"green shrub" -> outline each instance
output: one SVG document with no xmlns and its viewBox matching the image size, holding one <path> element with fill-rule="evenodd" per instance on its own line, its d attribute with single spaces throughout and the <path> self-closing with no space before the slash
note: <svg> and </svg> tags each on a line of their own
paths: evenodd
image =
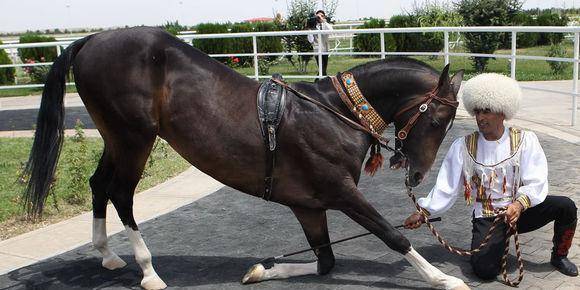
<svg viewBox="0 0 580 290">
<path fill-rule="evenodd" d="M 359 52 L 381 52 L 380 35 L 376 33 L 368 34 L 356 34 L 353 40 L 354 51 Z M 385 21 L 381 19 L 372 19 L 367 20 L 363 25 L 358 27 L 358 29 L 385 28 Z M 385 33 L 385 51 L 396 51 L 396 44 L 392 34 L 388 33 Z"/>
<path fill-rule="evenodd" d="M 57 56 L 57 52 L 56 47 L 39 47 L 35 48 L 19 48 L 18 51 L 19 56 L 23 63 L 28 60 L 32 60 L 36 62 L 52 62 Z M 53 42 L 57 40 L 53 37 L 49 37 L 33 34 L 27 34 L 20 36 L 19 42 L 22 43 Z"/>
<path fill-rule="evenodd" d="M 225 38 L 219 39 L 192 39 L 192 45 L 202 51 L 208 54 L 223 54 L 231 52 L 229 44 L 229 40 Z M 205 34 L 224 33 L 228 33 L 228 24 L 214 23 L 201 23 L 196 28 L 197 34 Z M 226 64 L 229 60 L 229 58 L 218 58 L 218 60 Z"/>
<path fill-rule="evenodd" d="M 178 21 L 173 22 L 169 21 L 170 22 L 166 22 L 163 26 L 160 27 L 162 28 L 168 32 L 173 35 L 178 35 L 180 31 L 188 30 L 187 29 L 187 27 L 182 25 L 180 25 Z"/>
<path fill-rule="evenodd" d="M 547 61 L 551 69 L 553 74 L 557 75 L 562 73 L 572 65 L 573 64 L 569 62 L 551 61 Z M 560 44 L 552 44 L 549 50 L 547 55 L 550 57 L 558 57 L 562 58 L 567 57 L 566 49 L 564 45 Z"/>
<path fill-rule="evenodd" d="M 242 37 L 240 38 L 232 38 L 226 39 L 227 45 L 231 48 L 227 53 L 252 53 L 253 51 L 252 37 Z M 254 32 L 253 25 L 249 23 L 235 23 L 231 25 L 230 33 Z M 239 57 L 230 58 L 229 60 L 238 59 L 235 63 L 238 65 L 244 66 L 252 64 L 254 58 L 250 56 L 241 56 Z"/>
<path fill-rule="evenodd" d="M 540 26 L 566 26 L 569 19 L 565 16 L 562 17 L 557 14 L 553 13 L 541 13 L 537 18 L 537 24 Z M 561 42 L 564 36 L 563 33 L 540 33 L 538 44 L 543 45 L 557 44 Z"/>
<path fill-rule="evenodd" d="M 282 42 L 282 37 L 260 37 L 257 39 L 258 51 L 261 52 L 274 53 L 278 53 L 283 52 L 284 48 Z M 280 31 L 283 27 L 279 23 L 271 22 L 259 22 L 254 25 L 254 31 L 264 32 L 269 31 Z M 266 58 L 272 62 L 280 58 L 275 56 L 270 56 Z"/>
<path fill-rule="evenodd" d="M 318 1 L 312 0 L 291 0 L 288 5 L 288 11 L 284 29 L 290 31 L 306 29 L 306 22 L 307 20 L 315 10 Z M 283 37 L 285 49 L 288 52 L 312 52 L 313 48 L 305 35 L 291 35 Z M 297 63 L 292 55 L 287 55 L 286 58 L 298 72 L 306 72 L 307 66 L 312 57 L 311 55 L 305 55 L 297 56 Z M 332 16 L 327 10 L 327 18 Z"/>
<path fill-rule="evenodd" d="M 510 24 L 515 14 L 520 10 L 521 6 L 520 0 L 461 0 L 456 3 L 457 11 L 462 17 L 464 26 L 506 26 Z M 475 33 L 465 33 L 465 46 L 469 52 L 476 53 L 493 54 L 500 46 L 502 42 L 503 34 L 495 32 L 480 32 Z M 489 58 L 481 57 L 472 57 L 473 66 L 477 72 L 483 72 L 487 65 Z"/>
<path fill-rule="evenodd" d="M 518 49 L 519 48 L 523 48 L 536 46 L 540 37 L 540 34 L 536 32 L 527 32 L 523 33 L 518 33 L 516 39 Z M 537 26 L 537 21 L 530 15 L 526 13 L 520 12 L 514 16 L 512 22 L 514 26 Z M 511 33 L 506 33 L 506 38 L 509 44 L 507 47 L 511 48 Z"/>
<path fill-rule="evenodd" d="M 11 67 L 7 68 L 0 68 L 0 85 L 9 85 L 14 84 L 15 76 L 15 69 L 14 67 Z M 0 50 L 0 64 L 12 64 L 12 62 L 5 50 L 1 49 Z M 0 46 L 2 43 L 2 41 L 0 41 Z"/>
</svg>

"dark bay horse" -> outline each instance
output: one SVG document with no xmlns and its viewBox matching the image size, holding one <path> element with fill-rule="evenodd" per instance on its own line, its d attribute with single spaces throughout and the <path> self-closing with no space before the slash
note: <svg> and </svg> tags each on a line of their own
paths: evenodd
<svg viewBox="0 0 580 290">
<path fill-rule="evenodd" d="M 126 266 L 125 262 L 108 248 L 105 224 L 107 202 L 111 201 L 125 226 L 137 262 L 142 268 L 144 277 L 141 284 L 147 290 L 167 287 L 152 267 L 151 255 L 140 234 L 132 212 L 134 191 L 156 138 L 160 136 L 194 166 L 226 185 L 251 195 L 260 196 L 264 189 L 265 161 L 266 155 L 256 108 L 256 94 L 260 83 L 241 75 L 160 29 L 143 27 L 99 33 L 74 41 L 53 64 L 44 88 L 33 146 L 26 171 L 30 179 L 24 198 L 30 214 L 40 216 L 53 177 L 63 138 L 63 101 L 65 77 L 71 65 L 78 92 L 104 141 L 104 150 L 96 171 L 90 179 L 93 203 L 93 244 L 103 255 L 102 265 L 109 270 Z M 308 242 L 313 246 L 329 243 L 326 215 L 326 209 L 339 210 L 381 239 L 387 246 L 403 255 L 433 287 L 465 288 L 461 280 L 444 274 L 424 260 L 412 247 L 408 240 L 384 219 L 366 200 L 357 188 L 364 159 L 374 139 L 366 133 L 356 130 L 328 111 L 289 92 L 278 138 L 278 150 L 274 172 L 275 183 L 271 200 L 290 207 L 302 226 Z M 402 108 L 435 89 L 438 97 L 454 102 L 463 76 L 460 72 L 450 79 L 447 66 L 441 75 L 423 62 L 402 58 L 371 62 L 351 69 L 363 94 L 383 118 L 400 129 L 418 109 L 412 109 L 397 118 L 393 118 Z M 455 116 L 456 108 L 434 100 L 419 118 L 403 144 L 403 151 L 407 157 L 411 185 L 418 185 L 431 166 L 448 126 Z M 334 267 L 333 249 L 329 246 L 314 251 L 318 261 L 305 264 L 277 264 L 267 269 L 261 264 L 255 265 L 243 279 L 244 283 L 309 274 L 326 274 Z M 330 80 L 326 78 L 316 83 L 296 83 L 293 88 L 348 116 L 353 116 L 342 102 Z"/>
</svg>

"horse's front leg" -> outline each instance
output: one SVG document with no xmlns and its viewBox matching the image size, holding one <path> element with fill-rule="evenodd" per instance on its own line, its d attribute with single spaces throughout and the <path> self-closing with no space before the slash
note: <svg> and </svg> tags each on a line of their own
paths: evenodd
<svg viewBox="0 0 580 290">
<path fill-rule="evenodd" d="M 352 219 L 378 237 L 390 248 L 402 254 L 405 258 L 419 273 L 430 285 L 437 288 L 452 289 L 470 289 L 462 280 L 445 274 L 425 260 L 420 254 L 415 251 L 408 240 L 397 230 L 391 225 L 371 206 L 357 189 L 353 188 L 352 192 L 341 206 L 341 210 Z"/>
<path fill-rule="evenodd" d="M 318 260 L 308 263 L 274 263 L 272 266 L 259 264 L 253 265 L 241 281 L 245 284 L 274 279 L 283 279 L 298 276 L 313 274 L 325 275 L 334 267 L 335 259 L 331 247 L 327 246 L 316 250 L 314 252 Z M 308 241 L 311 247 L 325 244 L 329 242 L 326 213 L 324 209 L 313 209 L 301 207 L 293 207 L 291 208 L 299 221 L 304 231 Z"/>
</svg>

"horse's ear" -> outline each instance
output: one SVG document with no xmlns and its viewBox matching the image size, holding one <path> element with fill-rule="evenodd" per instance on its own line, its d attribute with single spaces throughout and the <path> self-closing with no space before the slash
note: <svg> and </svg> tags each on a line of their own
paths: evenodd
<svg viewBox="0 0 580 290">
<path fill-rule="evenodd" d="M 444 68 L 440 76 L 438 84 L 438 88 L 443 89 L 449 84 L 449 75 L 448 75 L 450 64 L 447 64 Z"/>
<path fill-rule="evenodd" d="M 455 73 L 451 79 L 451 83 L 450 83 L 453 89 L 454 96 L 457 98 L 458 93 L 463 79 L 464 74 L 464 70 L 462 69 Z"/>
</svg>

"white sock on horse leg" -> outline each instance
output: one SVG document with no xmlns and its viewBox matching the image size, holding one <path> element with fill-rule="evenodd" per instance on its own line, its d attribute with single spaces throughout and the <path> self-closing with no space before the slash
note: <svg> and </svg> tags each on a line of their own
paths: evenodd
<svg viewBox="0 0 580 290">
<path fill-rule="evenodd" d="M 242 279 L 242 283 L 245 284 L 254 283 L 267 280 L 279 279 L 283 279 L 293 277 L 318 273 L 317 267 L 319 262 L 315 261 L 310 263 L 292 263 L 274 264 L 273 268 L 265 269 L 262 264 L 257 264 L 251 267 Z"/>
<path fill-rule="evenodd" d="M 405 259 L 412 265 L 427 282 L 433 286 L 438 287 L 443 287 L 446 289 L 470 289 L 462 280 L 452 276 L 447 275 L 442 272 L 438 269 L 432 265 L 426 260 L 417 252 L 411 247 L 409 252 L 404 255 Z"/>
<path fill-rule="evenodd" d="M 108 240 L 106 230 L 106 219 L 102 218 L 93 218 L 93 232 L 92 239 L 93 245 L 103 256 L 102 266 L 107 269 L 112 270 L 124 267 L 127 264 L 124 261 L 108 248 Z"/>
<path fill-rule="evenodd" d="M 288 263 L 276 264 L 271 268 L 266 270 L 264 277 L 264 280 L 275 279 L 283 279 L 298 276 L 313 274 L 317 274 L 317 261 L 309 263 Z"/>
<path fill-rule="evenodd" d="M 142 270 L 144 276 L 141 282 L 142 287 L 148 290 L 159 289 L 163 289 L 167 287 L 165 283 L 158 275 L 155 271 L 152 264 L 152 258 L 151 254 L 146 245 L 139 231 L 135 231 L 130 227 L 126 225 L 125 227 L 126 231 L 134 252 L 136 262 L 138 263 Z"/>
</svg>

